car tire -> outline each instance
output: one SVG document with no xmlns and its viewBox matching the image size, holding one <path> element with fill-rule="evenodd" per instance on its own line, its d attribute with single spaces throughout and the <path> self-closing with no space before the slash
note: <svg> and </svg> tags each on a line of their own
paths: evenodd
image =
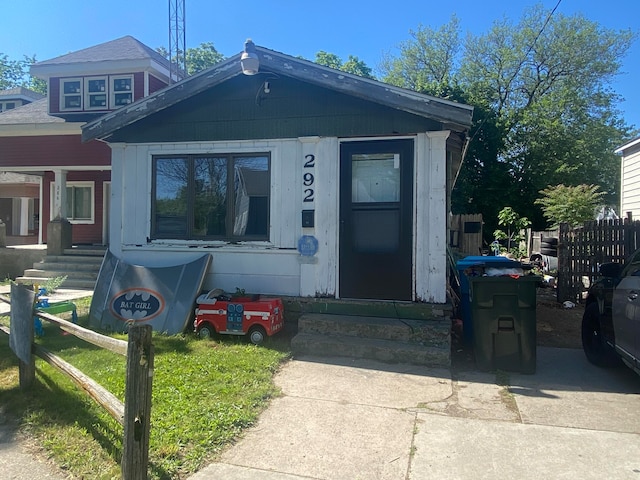
<svg viewBox="0 0 640 480">
<path fill-rule="evenodd" d="M 555 257 L 557 257 L 557 249 L 553 248 L 541 248 L 541 254 L 544 255 Z"/>
<path fill-rule="evenodd" d="M 215 330 L 211 325 L 207 324 L 203 324 L 198 330 L 198 337 L 202 339 L 210 339 L 216 334 Z"/>
<path fill-rule="evenodd" d="M 552 247 L 556 247 L 558 244 L 558 238 L 554 237 L 543 237 L 541 240 L 541 247 L 547 246 Z"/>
<path fill-rule="evenodd" d="M 599 305 L 595 302 L 587 305 L 584 313 L 582 323 L 582 333 L 581 331 L 583 349 L 589 362 L 599 367 L 608 368 L 615 367 L 621 364 L 621 360 L 610 345 L 606 343 L 606 340 L 602 334 Z"/>
<path fill-rule="evenodd" d="M 251 343 L 255 345 L 260 345 L 265 342 L 266 336 L 266 332 L 264 328 L 260 326 L 252 326 L 248 333 L 248 337 Z"/>
</svg>

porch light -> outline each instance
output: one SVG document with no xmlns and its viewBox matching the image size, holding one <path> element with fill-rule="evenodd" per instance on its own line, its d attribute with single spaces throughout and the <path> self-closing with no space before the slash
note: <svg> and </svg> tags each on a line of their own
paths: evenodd
<svg viewBox="0 0 640 480">
<path fill-rule="evenodd" d="M 259 59 L 255 47 L 255 45 L 251 39 L 247 39 L 245 43 L 244 51 L 241 56 L 241 65 L 243 74 L 248 75 L 254 75 L 258 73 L 259 67 Z"/>
</svg>

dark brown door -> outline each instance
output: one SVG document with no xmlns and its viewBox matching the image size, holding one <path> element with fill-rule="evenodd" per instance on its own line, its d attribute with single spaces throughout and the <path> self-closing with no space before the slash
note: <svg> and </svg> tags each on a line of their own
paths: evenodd
<svg viewBox="0 0 640 480">
<path fill-rule="evenodd" d="M 382 140 L 378 141 L 343 143 L 341 147 L 339 282 L 340 298 L 349 298 L 397 300 L 412 300 L 412 257 L 413 165 L 414 157 L 412 140 Z"/>
</svg>

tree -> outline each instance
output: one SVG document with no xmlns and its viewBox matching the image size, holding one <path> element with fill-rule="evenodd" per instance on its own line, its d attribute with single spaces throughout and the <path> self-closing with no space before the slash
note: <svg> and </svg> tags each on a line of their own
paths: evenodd
<svg viewBox="0 0 640 480">
<path fill-rule="evenodd" d="M 200 44 L 200 46 L 193 48 L 187 48 L 185 57 L 186 69 L 187 76 L 193 75 L 208 68 L 225 59 L 224 55 L 218 52 L 212 42 L 205 42 Z M 167 49 L 163 47 L 158 47 L 156 51 L 169 60 L 169 53 Z M 170 61 L 176 61 L 175 55 Z"/>
<path fill-rule="evenodd" d="M 497 240 L 507 240 L 507 252 L 512 253 L 516 253 L 516 256 L 521 257 L 520 247 L 520 243 L 524 238 L 523 230 L 532 224 L 526 217 L 522 217 L 511 207 L 507 206 L 500 210 L 498 214 L 498 225 L 506 228 L 506 232 L 501 229 L 494 230 L 494 238 Z"/>
<path fill-rule="evenodd" d="M 222 61 L 225 57 L 215 49 L 214 45 L 210 42 L 202 43 L 196 48 L 187 48 L 185 57 L 188 75 L 192 75 L 208 68 Z"/>
<path fill-rule="evenodd" d="M 22 60 L 10 60 L 6 54 L 0 54 L 0 90 L 4 90 L 17 87 L 24 87 L 45 95 L 47 94 L 47 83 L 43 80 L 32 77 L 29 73 L 29 66 L 37 61 L 35 56 L 28 56 L 24 55 Z"/>
<path fill-rule="evenodd" d="M 575 227 L 586 221 L 594 219 L 596 211 L 601 204 L 604 192 L 599 191 L 599 187 L 593 184 L 589 185 L 583 184 L 572 187 L 561 184 L 554 187 L 549 187 L 539 192 L 544 196 L 535 201 L 535 203 L 541 205 L 544 215 L 551 224 L 552 229 L 556 227 L 561 223 L 568 223 L 571 227 Z"/>
<path fill-rule="evenodd" d="M 469 149 L 453 193 L 452 206 L 454 213 L 484 213 L 489 231 L 498 205 L 510 205 L 531 220 L 535 228 L 542 229 L 546 222 L 540 206 L 534 203 L 540 190 L 563 182 L 568 185 L 594 183 L 608 193 L 607 203 L 617 203 L 619 160 L 613 153 L 614 148 L 633 136 L 617 108 L 619 97 L 610 89 L 610 82 L 619 71 L 622 59 L 637 36 L 630 31 L 606 29 L 580 15 L 565 16 L 537 5 L 525 11 L 520 20 L 515 24 L 505 19 L 496 22 L 485 35 L 470 35 L 462 42 L 456 17 L 438 30 L 424 27 L 411 33 L 412 39 L 401 45 L 399 58 L 388 58 L 383 62 L 384 80 L 400 86 L 471 104 L 475 109 Z"/>
<path fill-rule="evenodd" d="M 315 63 L 356 75 L 372 79 L 376 78 L 372 74 L 372 70 L 366 64 L 366 63 L 355 56 L 349 55 L 347 62 L 344 63 L 337 55 L 323 51 L 318 51 L 316 55 Z"/>
</svg>

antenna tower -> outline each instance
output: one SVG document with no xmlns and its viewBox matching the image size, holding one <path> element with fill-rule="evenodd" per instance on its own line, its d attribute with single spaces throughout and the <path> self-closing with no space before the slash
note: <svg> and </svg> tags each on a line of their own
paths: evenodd
<svg viewBox="0 0 640 480">
<path fill-rule="evenodd" d="M 185 14 L 185 0 L 169 0 L 169 44 L 170 76 L 171 82 L 175 82 L 186 76 L 186 37 Z"/>
</svg>

